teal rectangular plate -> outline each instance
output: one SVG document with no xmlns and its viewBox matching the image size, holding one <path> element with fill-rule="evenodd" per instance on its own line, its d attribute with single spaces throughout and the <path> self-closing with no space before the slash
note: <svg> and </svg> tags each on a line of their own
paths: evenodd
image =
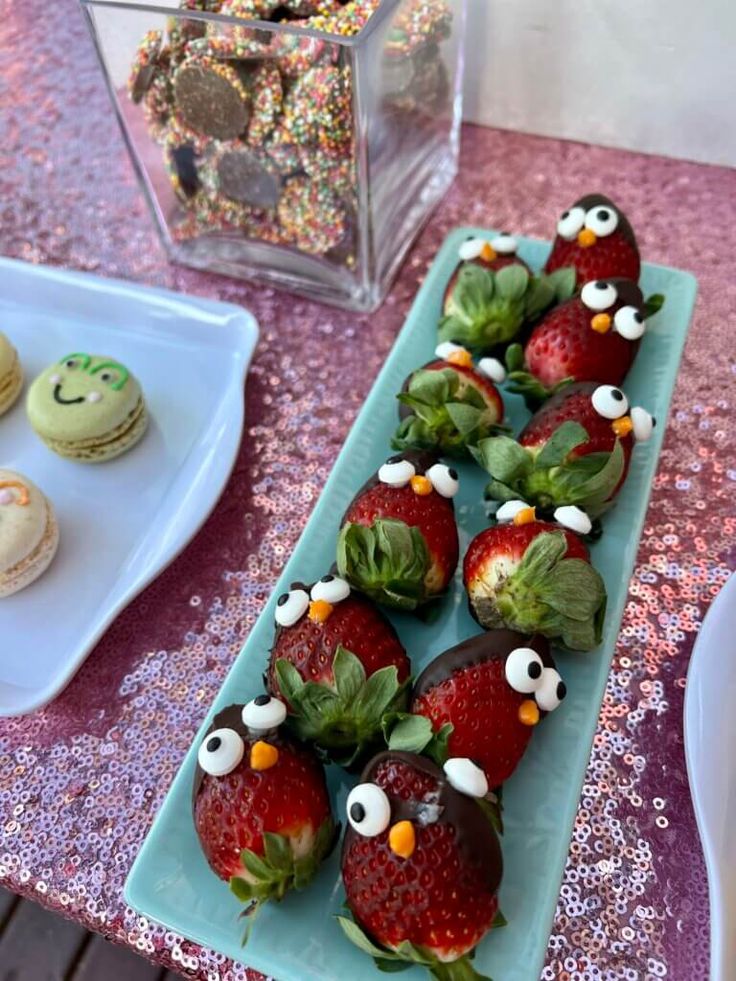
<svg viewBox="0 0 736 981">
<path fill-rule="evenodd" d="M 270 599 L 229 674 L 168 793 L 127 879 L 124 896 L 131 907 L 182 935 L 282 981 L 338 981 L 384 977 L 367 957 L 349 943 L 334 920 L 344 901 L 337 849 L 306 893 L 288 895 L 280 905 L 262 910 L 246 948 L 241 947 L 240 905 L 225 885 L 210 871 L 200 851 L 191 816 L 190 794 L 197 748 L 212 715 L 227 704 L 245 702 L 261 689 L 261 676 L 272 640 L 274 602 L 293 580 L 312 581 L 332 564 L 339 519 L 361 483 L 390 455 L 389 441 L 398 420 L 395 397 L 408 373 L 433 357 L 443 292 L 456 263 L 459 243 L 470 234 L 488 234 L 488 230 L 460 228 L 448 235 L 429 272 L 401 332 L 348 437 L 311 518 Z M 649 323 L 637 359 L 623 386 L 634 404 L 644 405 L 659 420 L 651 441 L 635 449 L 628 479 L 605 523 L 605 536 L 591 547 L 593 561 L 605 579 L 609 597 L 603 645 L 588 655 L 559 654 L 558 665 L 569 690 L 564 704 L 539 727 L 522 762 L 505 787 L 504 877 L 499 900 L 509 925 L 488 935 L 478 947 L 475 968 L 499 981 L 538 981 L 543 965 L 573 825 L 665 429 L 665 422 L 696 295 L 696 282 L 689 273 L 645 263 L 641 279 L 644 294 L 665 293 L 665 308 Z M 468 613 L 459 572 L 437 622 L 428 626 L 403 613 L 391 617 L 418 673 L 438 653 L 480 630 Z M 461 488 L 455 500 L 462 549 L 487 523 L 482 498 L 486 477 L 474 464 L 459 465 Z M 522 238 L 518 253 L 535 269 L 544 263 L 550 244 Z M 329 777 L 339 819 L 343 819 L 348 780 L 333 766 Z M 505 396 L 509 418 L 516 432 L 529 416 L 519 396 Z M 413 967 L 401 977 L 415 981 L 427 975 Z"/>
</svg>

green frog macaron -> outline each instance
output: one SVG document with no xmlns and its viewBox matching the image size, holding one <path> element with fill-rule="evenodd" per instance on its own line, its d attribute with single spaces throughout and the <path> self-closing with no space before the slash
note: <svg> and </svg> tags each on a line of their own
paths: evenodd
<svg viewBox="0 0 736 981">
<path fill-rule="evenodd" d="M 133 447 L 143 437 L 147 424 L 147 412 L 140 384 L 127 367 L 110 357 L 74 352 L 48 367 L 32 383 L 27 396 L 27 413 L 33 429 L 53 451 L 65 458 L 90 463 L 104 462 L 118 456 Z"/>
</svg>

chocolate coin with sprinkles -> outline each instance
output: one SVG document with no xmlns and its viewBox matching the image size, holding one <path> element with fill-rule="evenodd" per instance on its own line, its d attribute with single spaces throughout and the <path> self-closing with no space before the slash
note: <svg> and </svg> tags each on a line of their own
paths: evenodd
<svg viewBox="0 0 736 981">
<path fill-rule="evenodd" d="M 231 143 L 210 154 L 201 172 L 204 184 L 210 193 L 223 195 L 229 199 L 263 209 L 270 209 L 276 206 L 280 194 L 281 180 L 276 165 L 264 152 L 249 148 L 242 144 Z"/>
<path fill-rule="evenodd" d="M 232 67 L 208 58 L 189 58 L 178 67 L 174 76 L 174 91 L 177 108 L 184 122 L 195 131 L 220 139 L 232 139 L 243 133 L 250 118 L 249 95 L 237 71 Z"/>
<path fill-rule="evenodd" d="M 131 100 L 135 103 L 139 103 L 143 98 L 151 84 L 158 68 L 158 58 L 162 43 L 162 30 L 151 30 L 145 34 L 138 47 L 128 80 L 128 90 Z"/>
<path fill-rule="evenodd" d="M 284 234 L 301 250 L 311 254 L 324 254 L 343 240 L 346 229 L 346 216 L 343 208 L 326 183 L 313 181 L 305 177 L 297 177 L 289 180 L 278 203 L 278 217 Z"/>
</svg>

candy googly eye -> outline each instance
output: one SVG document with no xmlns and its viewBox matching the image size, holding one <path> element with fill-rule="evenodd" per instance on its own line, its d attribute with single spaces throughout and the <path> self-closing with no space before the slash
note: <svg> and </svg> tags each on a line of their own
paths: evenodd
<svg viewBox="0 0 736 981">
<path fill-rule="evenodd" d="M 416 475 L 416 469 L 411 462 L 398 455 L 389 458 L 380 468 L 378 472 L 378 478 L 380 482 L 393 487 L 402 487 L 408 484 L 412 477 Z"/>
<path fill-rule="evenodd" d="M 295 624 L 306 612 L 309 607 L 309 596 L 304 589 L 293 589 L 286 593 L 282 594 L 278 599 L 275 613 L 275 619 L 278 625 L 285 627 L 289 627 Z"/>
<path fill-rule="evenodd" d="M 323 577 L 312 587 L 310 595 L 312 600 L 323 600 L 333 605 L 346 599 L 350 594 L 350 586 L 345 580 L 337 576 L 329 574 Z"/>
<path fill-rule="evenodd" d="M 476 365 L 478 372 L 496 384 L 500 384 L 504 382 L 506 378 L 506 370 L 504 366 L 498 359 L 490 357 L 482 357 Z"/>
<path fill-rule="evenodd" d="M 535 698 L 538 706 L 542 711 L 549 712 L 554 711 L 566 696 L 567 691 L 566 687 L 559 674 L 554 668 L 544 668 L 539 686 L 536 691 Z"/>
<path fill-rule="evenodd" d="M 243 740 L 239 734 L 230 728 L 220 728 L 208 734 L 200 746 L 198 752 L 198 764 L 208 774 L 214 776 L 223 776 L 233 771 L 242 760 L 245 748 Z"/>
<path fill-rule="evenodd" d="M 471 261 L 479 257 L 486 243 L 485 239 L 477 237 L 473 237 L 462 242 L 458 250 L 458 256 L 463 261 Z"/>
<path fill-rule="evenodd" d="M 640 339 L 646 330 L 643 316 L 637 308 L 633 306 L 625 306 L 617 310 L 614 316 L 614 328 L 624 338 L 632 341 Z"/>
<path fill-rule="evenodd" d="M 508 255 L 515 254 L 518 248 L 518 240 L 513 236 L 503 232 L 502 234 L 492 239 L 490 243 L 495 252 L 501 255 Z"/>
<path fill-rule="evenodd" d="M 436 463 L 427 470 L 425 475 L 430 481 L 435 491 L 442 496 L 446 498 L 453 498 L 457 493 L 459 489 L 459 478 L 456 470 L 441 463 Z"/>
<path fill-rule="evenodd" d="M 391 819 L 391 807 L 389 799 L 383 790 L 375 784 L 369 783 L 363 783 L 354 787 L 348 796 L 346 806 L 348 820 L 352 828 L 360 834 L 366 837 L 375 837 L 387 829 Z"/>
<path fill-rule="evenodd" d="M 488 794 L 489 788 L 485 772 L 469 758 L 450 758 L 444 763 L 443 770 L 451 786 L 460 793 L 475 798 L 483 798 Z"/>
<path fill-rule="evenodd" d="M 506 501 L 499 507 L 495 513 L 495 518 L 498 523 L 505 523 L 513 521 L 517 514 L 529 507 L 524 501 L 518 500 Z"/>
<path fill-rule="evenodd" d="M 628 399 L 622 390 L 614 386 L 608 385 L 602 385 L 595 389 L 591 397 L 593 407 L 598 414 L 604 418 L 614 420 L 626 414 L 629 407 Z"/>
<path fill-rule="evenodd" d="M 531 648 L 525 647 L 520 647 L 512 650 L 506 659 L 504 669 L 505 676 L 508 683 L 516 692 L 526 694 L 536 691 L 539 687 L 543 671 L 543 664 L 541 658 L 537 652 Z"/>
<path fill-rule="evenodd" d="M 611 207 L 604 205 L 599 205 L 588 210 L 585 216 L 585 227 L 593 231 L 597 237 L 604 237 L 611 234 L 615 230 L 618 225 L 619 217 L 616 211 Z"/>
<path fill-rule="evenodd" d="M 583 208 L 579 207 L 574 207 L 563 212 L 557 224 L 557 234 L 564 239 L 570 241 L 574 240 L 583 227 L 585 222 L 586 214 Z"/>
<path fill-rule="evenodd" d="M 592 522 L 587 513 L 577 506 L 568 505 L 556 508 L 553 515 L 555 520 L 561 525 L 581 535 L 586 535 L 590 533 L 592 529 Z"/>
<path fill-rule="evenodd" d="M 616 288 L 611 284 L 604 280 L 597 280 L 585 284 L 581 291 L 580 297 L 584 305 L 589 309 L 595 311 L 602 311 L 608 309 L 616 302 L 618 294 Z"/>
<path fill-rule="evenodd" d="M 253 699 L 244 706 L 241 713 L 242 722 L 249 729 L 263 731 L 274 729 L 282 725 L 286 718 L 287 710 L 283 702 L 278 699 L 267 694 L 262 694 Z"/>
<path fill-rule="evenodd" d="M 645 442 L 650 439 L 654 428 L 656 424 L 656 420 L 644 408 L 636 406 L 632 408 L 630 412 L 630 417 L 632 422 L 634 437 L 637 442 Z"/>
</svg>

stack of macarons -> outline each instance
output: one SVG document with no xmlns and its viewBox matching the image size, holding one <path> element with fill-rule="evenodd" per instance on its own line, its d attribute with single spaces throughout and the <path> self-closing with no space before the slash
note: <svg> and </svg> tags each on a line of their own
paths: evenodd
<svg viewBox="0 0 736 981">
<path fill-rule="evenodd" d="M 46 368 L 32 383 L 28 392 L 26 407 L 31 426 L 49 448 L 62 457 L 79 462 L 96 463 L 111 460 L 130 449 L 142 438 L 147 426 L 147 410 L 139 382 L 121 362 L 107 356 L 73 353 Z M 40 489 L 23 474 L 0 468 L 0 598 L 10 595 L 27 586 L 42 574 L 50 564 L 57 550 L 59 531 L 52 505 Z M 23 372 L 16 350 L 4 334 L 0 333 L 0 416 L 15 403 L 23 386 Z"/>
</svg>

